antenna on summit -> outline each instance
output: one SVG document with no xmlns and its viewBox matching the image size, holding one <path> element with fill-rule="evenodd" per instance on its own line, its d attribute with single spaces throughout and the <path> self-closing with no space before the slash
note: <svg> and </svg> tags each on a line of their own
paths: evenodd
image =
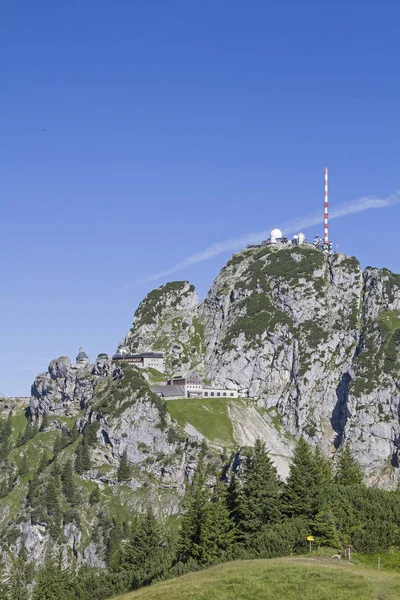
<svg viewBox="0 0 400 600">
<path fill-rule="evenodd" d="M 325 168 L 324 173 L 324 180 L 325 178 L 324 185 L 324 242 L 325 250 L 328 250 L 329 246 L 328 220 L 328 168 Z"/>
</svg>

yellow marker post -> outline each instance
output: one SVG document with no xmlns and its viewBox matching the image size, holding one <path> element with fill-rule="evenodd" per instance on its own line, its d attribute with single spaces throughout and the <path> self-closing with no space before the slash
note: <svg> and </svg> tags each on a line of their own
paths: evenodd
<svg viewBox="0 0 400 600">
<path fill-rule="evenodd" d="M 309 552 L 311 555 L 312 547 L 312 542 L 314 541 L 314 537 L 312 536 L 307 536 L 307 540 L 309 543 Z"/>
</svg>

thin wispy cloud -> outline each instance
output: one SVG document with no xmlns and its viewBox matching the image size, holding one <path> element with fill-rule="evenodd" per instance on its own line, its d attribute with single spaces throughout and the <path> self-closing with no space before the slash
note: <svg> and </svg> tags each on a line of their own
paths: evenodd
<svg viewBox="0 0 400 600">
<path fill-rule="evenodd" d="M 243 248 L 248 244 L 256 244 L 269 236 L 271 229 L 244 234 L 241 236 L 214 243 L 205 249 L 199 252 L 189 256 L 167 269 L 163 271 L 146 276 L 137 280 L 128 287 L 141 283 L 155 281 L 163 278 L 183 270 L 189 266 L 205 261 L 225 252 L 239 250 Z M 329 216 L 330 220 L 366 211 L 372 209 L 380 209 L 389 207 L 400 203 L 400 191 L 397 192 L 385 198 L 381 198 L 373 196 L 363 197 L 359 199 L 339 206 L 330 211 Z M 311 227 L 323 223 L 322 213 L 301 217 L 285 223 L 280 228 L 284 234 L 288 236 Z"/>
</svg>

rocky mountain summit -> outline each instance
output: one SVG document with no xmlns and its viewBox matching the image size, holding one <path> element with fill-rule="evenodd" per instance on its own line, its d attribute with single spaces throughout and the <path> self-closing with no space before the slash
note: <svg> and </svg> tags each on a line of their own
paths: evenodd
<svg viewBox="0 0 400 600">
<path fill-rule="evenodd" d="M 400 364 L 398 358 L 400 338 L 400 277 L 385 269 L 366 268 L 363 272 L 357 259 L 339 253 L 327 255 L 309 245 L 290 246 L 245 250 L 234 255 L 216 278 L 203 302 L 198 305 L 193 286 L 186 282 L 176 282 L 159 288 L 148 295 L 137 310 L 132 329 L 123 343 L 131 350 L 163 348 L 170 365 L 179 364 L 179 356 L 193 356 L 193 361 L 181 361 L 188 366 L 195 366 L 213 384 L 256 398 L 258 408 L 276 412 L 279 423 L 288 436 L 305 435 L 311 444 L 320 446 L 326 454 L 334 454 L 344 441 L 348 441 L 371 482 L 380 485 L 395 485 L 398 462 L 399 420 L 398 416 Z M 181 302 L 182 289 L 192 299 L 185 304 Z M 196 344 L 188 335 L 188 331 L 197 331 Z M 160 330 L 166 343 L 159 344 Z"/>
<path fill-rule="evenodd" d="M 326 254 L 309 245 L 284 245 L 247 249 L 235 254 L 217 276 L 204 300 L 200 302 L 193 285 L 185 281 L 171 282 L 150 292 L 136 310 L 132 327 L 117 349 L 119 353 L 161 351 L 165 354 L 166 373 L 137 368 L 100 354 L 93 365 L 87 360 L 74 364 L 65 356 L 52 361 L 47 372 L 36 376 L 28 408 L 15 402 L 4 412 L 0 433 L 0 451 L 5 458 L 1 470 L 0 527 L 4 541 L 17 552 L 23 540 L 29 555 L 38 561 L 50 542 L 62 548 L 64 566 L 74 560 L 95 566 L 103 566 L 116 514 L 120 520 L 151 505 L 155 513 L 166 518 L 179 514 L 186 484 L 195 470 L 200 448 L 207 444 L 207 464 L 232 469 L 240 468 L 240 449 L 263 439 L 282 478 L 286 478 L 294 441 L 301 435 L 332 458 L 348 441 L 370 484 L 393 489 L 398 481 L 400 349 L 400 277 L 385 269 L 361 268 L 356 258 L 338 254 Z M 149 382 L 160 381 L 195 368 L 211 385 L 233 391 L 235 398 L 184 398 L 165 401 L 150 390 Z M 68 505 L 48 506 L 49 485 L 65 489 L 71 465 L 76 469 L 75 490 Z"/>
</svg>

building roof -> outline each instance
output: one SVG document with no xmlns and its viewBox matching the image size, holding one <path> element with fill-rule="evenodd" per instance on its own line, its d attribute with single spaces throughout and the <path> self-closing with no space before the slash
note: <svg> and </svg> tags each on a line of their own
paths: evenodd
<svg viewBox="0 0 400 600">
<path fill-rule="evenodd" d="M 113 359 L 119 359 L 140 358 L 154 358 L 163 359 L 164 357 L 163 353 L 161 352 L 145 352 L 143 353 L 116 353 L 113 357 Z"/>
<path fill-rule="evenodd" d="M 77 362 L 81 360 L 85 360 L 89 361 L 89 357 L 87 355 L 83 350 L 83 348 L 80 348 L 79 351 L 78 356 L 77 354 L 76 360 Z"/>
<path fill-rule="evenodd" d="M 167 397 L 184 396 L 184 390 L 181 386 L 173 385 L 168 385 L 164 386 L 160 385 L 153 385 L 155 386 L 151 386 L 151 390 L 156 393 L 160 394 L 164 397 Z"/>
</svg>

